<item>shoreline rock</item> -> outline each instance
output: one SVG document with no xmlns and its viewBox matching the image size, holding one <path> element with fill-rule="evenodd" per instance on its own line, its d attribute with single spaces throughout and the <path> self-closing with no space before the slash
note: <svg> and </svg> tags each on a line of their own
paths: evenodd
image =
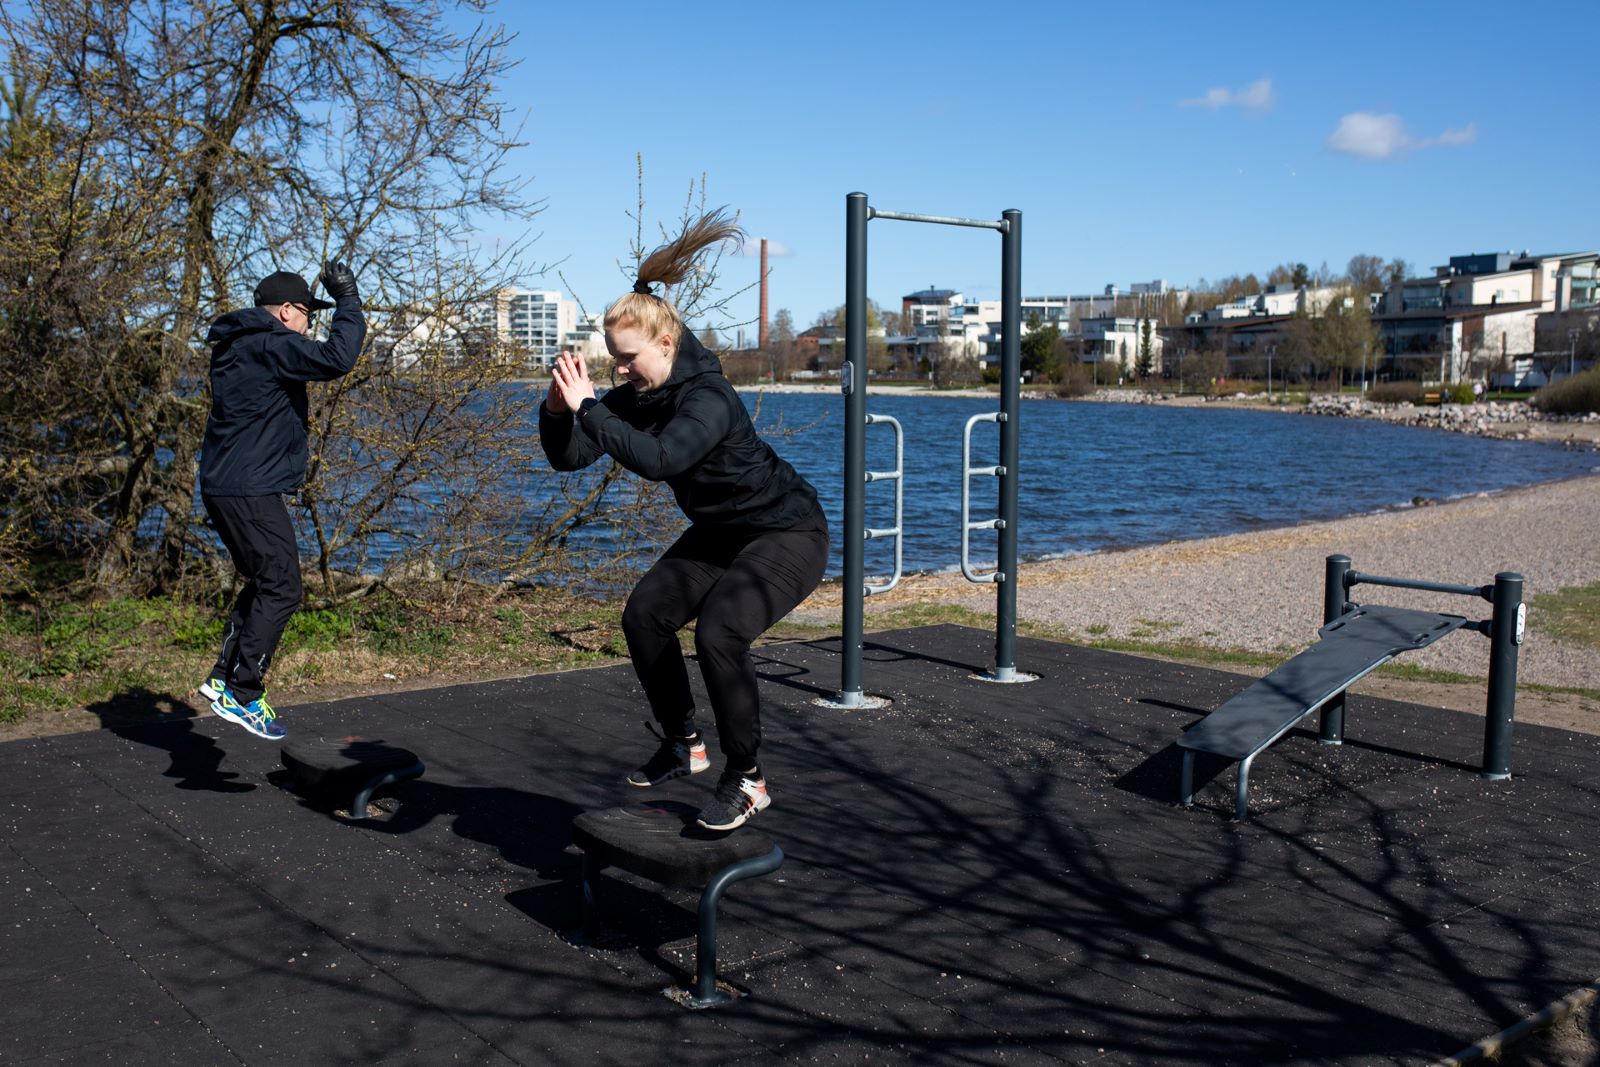
<svg viewBox="0 0 1600 1067">
<path fill-rule="evenodd" d="M 1550 434 L 1533 435 L 1529 429 L 1534 423 L 1550 427 L 1600 427 L 1600 413 L 1574 416 L 1549 415 L 1536 411 L 1523 401 L 1417 406 L 1410 403 L 1376 403 L 1363 398 L 1313 394 L 1306 405 L 1299 409 L 1303 414 L 1366 419 L 1486 437 L 1521 440 Z M 1583 441 L 1591 448 L 1600 448 L 1600 433 Z"/>
</svg>

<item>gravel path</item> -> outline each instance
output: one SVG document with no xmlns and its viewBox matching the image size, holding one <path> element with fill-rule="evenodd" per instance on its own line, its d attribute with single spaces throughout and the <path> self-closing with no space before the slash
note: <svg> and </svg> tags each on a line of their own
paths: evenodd
<svg viewBox="0 0 1600 1067">
<path fill-rule="evenodd" d="M 1367 573 L 1475 585 L 1489 583 L 1500 570 L 1522 573 L 1528 600 L 1563 587 L 1600 582 L 1600 477 L 1588 477 L 1405 510 L 1026 565 L 1019 591 L 1020 618 L 1061 627 L 1077 635 L 1177 640 L 1264 651 L 1300 649 L 1312 641 L 1321 618 L 1324 558 L 1337 552 L 1351 556 L 1356 569 Z M 1541 631 L 1536 603 L 1528 610 L 1528 636 L 1520 654 L 1520 682 L 1600 688 L 1600 651 L 1560 643 Z M 868 600 L 869 614 L 918 601 L 957 604 L 992 613 L 995 593 L 950 574 L 909 577 L 892 593 Z M 1487 640 L 1466 632 L 1404 657 L 1408 663 L 1482 677 L 1487 673 Z M 1357 586 L 1355 600 L 1489 617 L 1487 601 L 1397 589 Z M 802 607 L 803 615 L 836 613 L 840 589 L 833 583 Z"/>
</svg>

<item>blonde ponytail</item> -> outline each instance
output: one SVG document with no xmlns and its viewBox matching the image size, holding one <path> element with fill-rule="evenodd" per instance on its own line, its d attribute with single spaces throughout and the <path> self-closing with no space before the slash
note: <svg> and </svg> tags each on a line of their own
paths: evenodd
<svg viewBox="0 0 1600 1067">
<path fill-rule="evenodd" d="M 690 276 L 705 250 L 723 241 L 743 239 L 744 233 L 724 207 L 690 222 L 677 238 L 653 250 L 640 264 L 635 289 L 611 304 L 604 315 L 603 326 L 608 331 L 617 328 L 638 328 L 652 339 L 669 333 L 675 342 L 681 339 L 684 324 L 677 310 L 664 298 L 653 294 L 649 286 L 660 283 L 665 289 L 676 286 Z"/>
</svg>

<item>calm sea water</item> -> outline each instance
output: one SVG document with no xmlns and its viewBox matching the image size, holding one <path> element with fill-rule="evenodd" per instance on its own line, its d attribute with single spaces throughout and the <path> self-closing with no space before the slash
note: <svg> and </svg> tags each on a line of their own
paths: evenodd
<svg viewBox="0 0 1600 1067">
<path fill-rule="evenodd" d="M 1021 410 L 1019 550 L 1029 560 L 1231 533 L 1408 506 L 1418 497 L 1438 500 L 1600 471 L 1600 455 L 1541 443 L 1499 441 L 1367 421 L 1228 409 L 1175 408 L 1149 405 L 1027 401 Z M 869 397 L 868 411 L 898 418 L 905 431 L 904 567 L 908 572 L 955 569 L 959 565 L 961 432 L 969 416 L 998 410 L 995 399 L 930 396 Z M 777 450 L 816 486 L 833 529 L 829 576 L 840 575 L 844 400 L 840 394 L 772 394 L 742 393 L 758 427 Z M 893 482 L 868 485 L 867 525 L 882 528 L 893 526 Z M 893 432 L 883 425 L 868 428 L 868 469 L 889 470 L 894 464 Z M 998 463 L 998 425 L 984 422 L 974 429 L 973 466 Z M 997 516 L 997 479 L 973 479 L 973 521 Z M 518 491 L 531 501 L 556 491 L 557 477 L 538 468 L 527 472 Z M 869 541 L 866 556 L 868 575 L 887 573 L 893 566 L 892 541 Z M 971 540 L 974 562 L 989 567 L 999 552 L 994 531 L 977 531 Z M 595 525 L 576 532 L 573 539 L 609 547 L 606 529 Z M 374 565 L 401 547 L 379 543 L 368 562 Z M 424 486 L 417 507 L 433 505 Z"/>
<path fill-rule="evenodd" d="M 1149 405 L 1028 401 L 1021 406 L 1019 552 L 1034 559 L 1223 534 L 1412 505 L 1416 497 L 1438 500 L 1600 471 L 1600 455 L 1543 443 L 1502 441 L 1367 421 L 1228 409 L 1177 408 Z M 959 565 L 961 432 L 968 417 L 998 409 L 994 399 L 869 396 L 868 411 L 897 418 L 905 429 L 905 567 L 908 571 L 952 569 Z M 835 533 L 830 575 L 841 573 L 838 527 L 842 513 L 842 395 L 750 394 L 744 398 L 776 449 L 817 486 Z M 894 487 L 886 481 L 867 486 L 867 525 L 891 527 Z M 885 426 L 868 428 L 868 469 L 893 468 L 893 433 Z M 973 466 L 998 463 L 998 425 L 985 423 L 974 429 Z M 974 478 L 973 521 L 997 515 L 995 478 Z M 868 542 L 867 571 L 878 574 L 892 568 L 892 542 Z M 973 535 L 973 557 L 991 561 L 997 553 L 996 534 L 983 530 Z"/>
</svg>

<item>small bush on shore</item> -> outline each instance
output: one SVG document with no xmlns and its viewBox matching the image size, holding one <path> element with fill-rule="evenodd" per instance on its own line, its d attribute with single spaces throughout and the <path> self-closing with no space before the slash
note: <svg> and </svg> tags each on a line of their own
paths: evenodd
<svg viewBox="0 0 1600 1067">
<path fill-rule="evenodd" d="M 1067 399 L 1086 396 L 1093 392 L 1092 372 L 1087 365 L 1080 362 L 1073 362 L 1065 365 L 1057 377 L 1054 388 L 1056 397 Z"/>
<path fill-rule="evenodd" d="M 1423 390 L 1420 383 L 1412 381 L 1377 382 L 1368 390 L 1367 399 L 1377 403 L 1400 403 L 1421 404 L 1423 400 Z"/>
<path fill-rule="evenodd" d="M 1574 415 L 1600 412 L 1600 366 L 1596 366 L 1572 377 L 1548 384 L 1535 393 L 1529 402 L 1533 408 L 1546 414 L 1563 415 Z"/>
</svg>

